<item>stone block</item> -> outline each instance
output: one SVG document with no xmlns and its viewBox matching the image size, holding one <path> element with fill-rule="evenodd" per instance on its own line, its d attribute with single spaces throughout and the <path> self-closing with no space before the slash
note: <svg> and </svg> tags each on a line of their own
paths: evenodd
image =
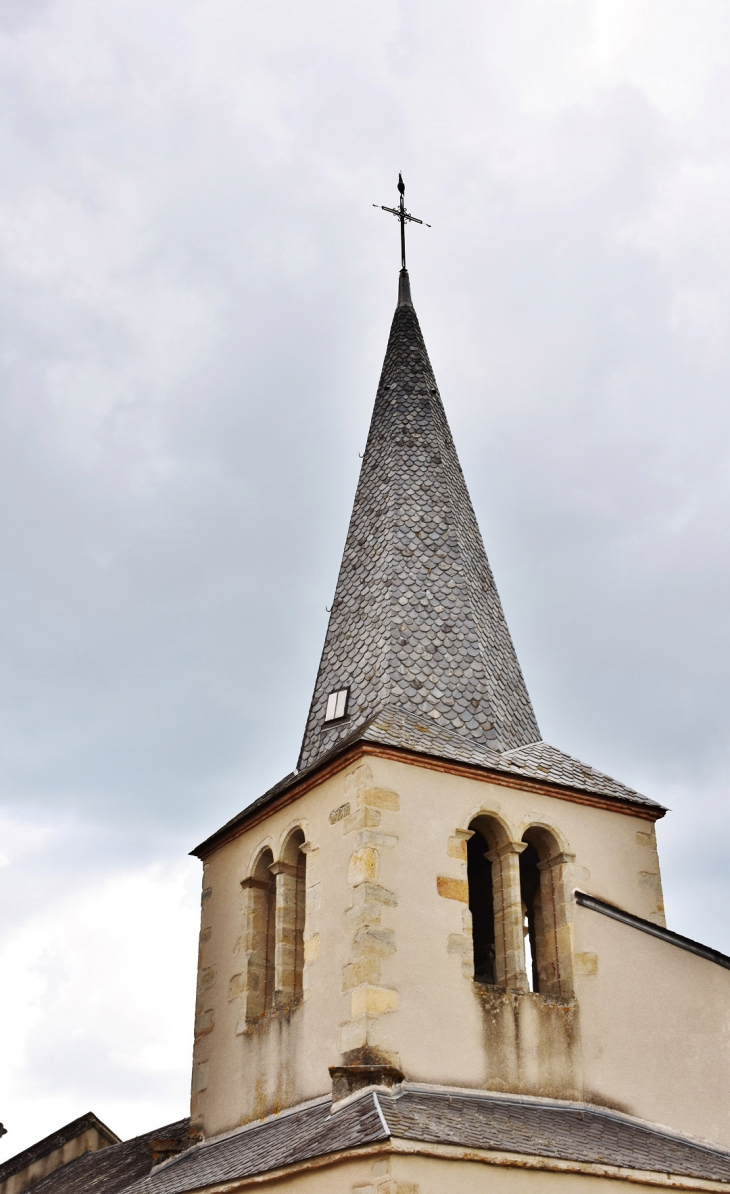
<svg viewBox="0 0 730 1194">
<path fill-rule="evenodd" d="M 348 871 L 348 882 L 354 886 L 366 882 L 377 882 L 379 874 L 379 858 L 378 851 L 370 845 L 355 850 L 351 858 Z"/>
<path fill-rule="evenodd" d="M 379 955 L 364 956 L 344 966 L 342 981 L 342 991 L 346 992 L 364 984 L 378 984 L 381 977 L 381 961 Z"/>
<path fill-rule="evenodd" d="M 374 787 L 367 787 L 357 792 L 357 801 L 359 809 L 366 807 L 393 811 L 398 811 L 400 806 L 398 793 L 388 790 Z"/>
<path fill-rule="evenodd" d="M 585 976 L 591 976 L 598 973 L 598 958 L 597 954 L 590 952 L 579 952 L 574 954 L 574 971 L 576 975 Z"/>
<path fill-rule="evenodd" d="M 313 962 L 319 957 L 320 949 L 320 934 L 315 934 L 304 941 L 304 958 L 305 964 Z"/>
<path fill-rule="evenodd" d="M 444 898 L 458 901 L 464 903 L 468 903 L 468 884 L 466 880 L 453 878 L 442 876 L 437 876 L 437 888 L 438 894 Z"/>
<path fill-rule="evenodd" d="M 352 990 L 350 998 L 351 1002 L 351 1015 L 353 1019 L 364 1016 L 378 1016 L 397 1009 L 399 1000 L 397 991 L 390 988 L 365 985 Z"/>
</svg>

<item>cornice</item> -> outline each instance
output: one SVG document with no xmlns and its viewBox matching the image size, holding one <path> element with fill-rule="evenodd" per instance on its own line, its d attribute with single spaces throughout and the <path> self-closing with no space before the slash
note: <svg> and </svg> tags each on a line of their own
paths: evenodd
<svg viewBox="0 0 730 1194">
<path fill-rule="evenodd" d="M 472 764 L 461 763 L 436 756 L 360 740 L 326 762 L 298 778 L 294 777 L 284 790 L 272 795 L 271 800 L 252 807 L 248 815 L 246 810 L 191 851 L 192 855 L 203 859 L 280 810 L 292 804 L 308 792 L 340 772 L 362 757 L 373 756 L 495 785 L 550 796 L 562 800 L 608 811 L 617 812 L 654 822 L 664 816 L 666 810 L 599 795 L 561 785 L 506 773 Z"/>
</svg>

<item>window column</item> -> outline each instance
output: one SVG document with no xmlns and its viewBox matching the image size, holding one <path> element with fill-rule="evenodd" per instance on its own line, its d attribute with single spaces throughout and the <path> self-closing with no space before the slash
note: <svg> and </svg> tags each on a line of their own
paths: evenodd
<svg viewBox="0 0 730 1194">
<path fill-rule="evenodd" d="M 245 950 L 246 954 L 246 998 L 245 1019 L 249 1022 L 259 1019 L 272 1007 L 274 992 L 274 901 L 273 880 L 270 876 L 262 877 L 255 875 L 243 880 L 241 885 L 244 892 L 244 922 L 246 926 Z"/>
<path fill-rule="evenodd" d="M 539 935 L 542 948 L 537 952 L 540 971 L 540 990 L 548 995 L 565 998 L 573 997 L 573 952 L 572 899 L 567 881 L 567 869 L 575 860 L 575 854 L 559 852 L 538 863 L 541 890 Z"/>
<path fill-rule="evenodd" d="M 519 858 L 527 843 L 507 841 L 490 851 L 486 856 L 492 864 L 494 901 L 496 985 L 521 991 L 529 990 L 526 974 L 519 864 Z"/>
<path fill-rule="evenodd" d="M 269 869 L 276 880 L 276 939 L 274 955 L 275 961 L 275 1007 L 286 1007 L 302 995 L 304 914 L 306 893 L 305 878 L 306 855 L 300 851 L 297 863 L 281 861 L 272 864 Z"/>
</svg>

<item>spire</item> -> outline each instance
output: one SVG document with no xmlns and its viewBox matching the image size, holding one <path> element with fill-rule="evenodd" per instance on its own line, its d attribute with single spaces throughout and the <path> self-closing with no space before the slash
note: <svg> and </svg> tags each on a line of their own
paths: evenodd
<svg viewBox="0 0 730 1194">
<path fill-rule="evenodd" d="M 497 593 L 410 294 L 408 272 L 401 269 L 398 296 L 332 609 L 298 766 L 310 766 L 388 706 L 422 722 L 424 726 L 453 732 L 472 745 L 501 752 L 538 741 L 539 731 Z"/>
</svg>

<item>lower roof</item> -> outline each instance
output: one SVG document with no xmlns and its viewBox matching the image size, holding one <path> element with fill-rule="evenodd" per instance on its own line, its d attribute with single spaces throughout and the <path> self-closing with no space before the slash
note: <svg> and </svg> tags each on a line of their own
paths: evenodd
<svg viewBox="0 0 730 1194">
<path fill-rule="evenodd" d="M 187 1147 L 191 1140 L 189 1119 L 183 1119 L 132 1139 L 111 1145 L 100 1150 L 87 1152 L 64 1165 L 31 1185 L 26 1194 L 120 1194 L 130 1188 L 141 1178 L 150 1173 L 154 1163 L 157 1143 L 170 1144 L 180 1150 Z"/>
<path fill-rule="evenodd" d="M 614 1111 L 586 1104 L 408 1084 L 392 1091 L 370 1089 L 334 1106 L 329 1098 L 307 1104 L 201 1144 L 162 1165 L 127 1189 L 124 1194 L 180 1194 L 252 1177 L 306 1161 L 397 1140 L 511 1154 L 556 1161 L 591 1164 L 730 1184 L 730 1152 Z"/>
<path fill-rule="evenodd" d="M 87 1112 L 33 1145 L 8 1159 L 0 1165 L 0 1184 L 6 1181 L 12 1176 L 20 1172 L 91 1130 L 95 1130 L 108 1146 L 119 1142 L 119 1137 L 91 1112 Z"/>
</svg>

